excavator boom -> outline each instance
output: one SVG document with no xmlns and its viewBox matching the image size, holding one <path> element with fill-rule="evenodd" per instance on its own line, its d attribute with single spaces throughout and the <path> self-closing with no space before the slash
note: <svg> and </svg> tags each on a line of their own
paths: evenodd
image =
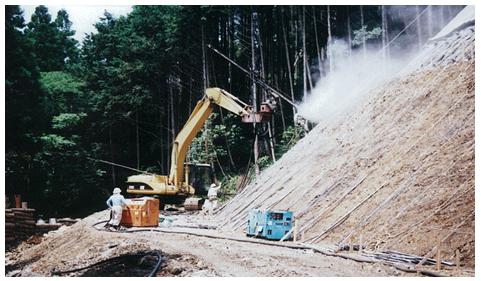
<svg viewBox="0 0 481 281">
<path fill-rule="evenodd" d="M 241 101 L 236 97 L 226 91 L 219 88 L 207 88 L 204 97 L 199 101 L 182 129 L 178 134 L 173 144 L 171 159 L 171 167 L 169 177 L 169 182 L 179 187 L 183 187 L 184 177 L 184 163 L 188 149 L 193 139 L 201 129 L 203 125 L 213 111 L 215 104 L 233 113 L 242 117 L 251 115 L 253 113 L 251 107 Z"/>
<path fill-rule="evenodd" d="M 266 103 L 261 104 L 261 109 L 259 113 L 253 111 L 251 107 L 243 102 L 233 95 L 219 88 L 207 88 L 203 97 L 197 104 L 193 111 L 174 141 L 171 154 L 171 164 L 169 176 L 150 174 L 151 175 L 143 174 L 130 176 L 126 182 L 130 185 L 126 193 L 142 195 L 158 195 L 175 197 L 195 194 L 195 189 L 189 182 L 189 164 L 184 163 L 190 145 L 194 137 L 198 134 L 205 122 L 209 117 L 215 106 L 219 106 L 241 117 L 242 122 L 249 123 L 255 123 L 264 122 L 269 119 L 274 105 Z"/>
</svg>

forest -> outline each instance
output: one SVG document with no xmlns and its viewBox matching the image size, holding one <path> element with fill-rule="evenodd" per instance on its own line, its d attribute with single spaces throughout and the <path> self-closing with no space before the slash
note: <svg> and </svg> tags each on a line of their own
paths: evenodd
<svg viewBox="0 0 481 281">
<path fill-rule="evenodd" d="M 240 122 L 237 116 L 217 109 L 190 147 L 187 162 L 208 163 L 214 168 L 216 178 L 234 195 L 251 178 L 278 159 L 307 132 L 295 123 L 296 109 L 290 103 L 300 104 L 321 79 L 330 74 L 337 56 L 329 45 L 336 40 L 344 40 L 348 47 L 343 56 L 368 49 L 381 50 L 384 56 L 389 56 L 407 48 L 418 48 L 460 10 L 462 6 L 271 6 L 135 6 L 129 15 L 115 18 L 107 10 L 95 25 L 97 31 L 86 35 L 82 42 L 76 41 L 68 13 L 65 9 L 52 16 L 46 6 L 38 6 L 30 19 L 26 19 L 20 6 L 5 6 L 5 53 L 6 193 L 9 198 L 14 194 L 19 194 L 42 214 L 76 216 L 104 208 L 104 202 L 115 186 L 123 187 L 127 176 L 138 173 L 100 160 L 159 174 L 168 174 L 172 142 L 207 87 L 221 87 L 248 104 L 259 105 L 261 101 L 272 97 L 272 88 L 283 95 L 277 99 L 277 109 L 270 123 L 255 127 Z"/>
</svg>

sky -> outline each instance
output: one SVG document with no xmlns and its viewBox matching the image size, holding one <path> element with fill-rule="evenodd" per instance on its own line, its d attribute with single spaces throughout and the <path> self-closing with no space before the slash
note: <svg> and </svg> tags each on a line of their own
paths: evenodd
<svg viewBox="0 0 481 281">
<path fill-rule="evenodd" d="M 58 11 L 62 8 L 66 10 L 69 15 L 69 18 L 72 23 L 72 29 L 76 31 L 74 38 L 81 43 L 86 33 L 95 32 L 95 28 L 92 24 L 96 23 L 106 10 L 115 17 L 128 14 L 132 10 L 132 6 L 91 6 L 93 5 L 85 6 L 49 5 L 47 5 L 49 12 L 52 16 L 52 20 L 54 20 Z M 35 6 L 22 5 L 21 7 L 24 12 L 24 17 L 27 24 L 30 20 L 31 16 L 35 10 Z"/>
</svg>

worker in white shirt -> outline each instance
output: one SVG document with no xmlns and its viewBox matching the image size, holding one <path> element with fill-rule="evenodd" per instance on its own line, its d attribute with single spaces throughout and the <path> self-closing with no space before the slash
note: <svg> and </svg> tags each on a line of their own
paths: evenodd
<svg viewBox="0 0 481 281">
<path fill-rule="evenodd" d="M 208 213 L 212 213 L 218 206 L 218 191 L 221 187 L 221 185 L 218 186 L 214 183 L 212 183 L 208 191 L 207 198 L 204 204 L 203 209 Z"/>
<path fill-rule="evenodd" d="M 106 203 L 111 210 L 111 218 L 107 225 L 106 226 L 107 228 L 112 227 L 116 230 L 120 229 L 120 224 L 122 217 L 123 206 L 127 205 L 127 202 L 123 195 L 119 194 L 121 193 L 121 189 L 119 188 L 114 188 L 113 193 L 106 202 Z"/>
</svg>

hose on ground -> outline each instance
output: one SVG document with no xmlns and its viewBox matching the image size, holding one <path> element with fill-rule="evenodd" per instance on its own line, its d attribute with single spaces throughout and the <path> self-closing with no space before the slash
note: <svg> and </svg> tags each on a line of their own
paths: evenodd
<svg viewBox="0 0 481 281">
<path fill-rule="evenodd" d="M 147 277 L 154 277 L 160 268 L 162 261 L 162 255 L 161 257 L 160 253 L 156 252 L 158 259 L 157 263 L 156 264 L 151 272 Z"/>
<path fill-rule="evenodd" d="M 77 272 L 91 268 L 105 264 L 115 259 L 119 258 L 119 256 L 111 258 L 110 258 L 90 265 L 70 270 L 62 271 L 55 270 L 51 271 L 52 276 L 67 274 Z M 160 268 L 161 265 L 163 261 L 161 254 L 159 251 L 154 251 L 156 252 L 152 252 L 141 255 L 139 254 L 133 254 L 136 255 L 144 257 L 150 255 L 154 255 L 157 257 L 157 261 L 153 268 L 150 272 L 146 277 L 154 277 Z"/>
<path fill-rule="evenodd" d="M 434 272 L 427 270 L 418 269 L 414 269 L 408 268 L 398 264 L 385 262 L 381 262 L 370 259 L 352 257 L 347 255 L 336 253 L 332 253 L 318 248 L 312 245 L 307 245 L 303 244 L 299 245 L 293 245 L 279 244 L 271 242 L 265 241 L 256 241 L 238 238 L 229 237 L 225 237 L 214 235 L 194 233 L 186 231 L 174 231 L 155 229 L 133 229 L 135 230 L 118 231 L 121 233 L 149 232 L 156 232 L 177 234 L 181 234 L 199 236 L 216 239 L 222 239 L 234 241 L 268 245 L 273 246 L 283 247 L 300 250 L 312 250 L 321 254 L 329 256 L 333 256 L 351 260 L 358 262 L 379 263 L 390 266 L 393 266 L 398 269 L 406 272 L 415 273 L 420 273 L 424 275 L 431 276 L 444 277 L 444 275 Z M 94 226 L 107 221 L 100 221 L 93 225 L 92 225 L 96 230 L 101 231 L 109 231 L 96 228 Z"/>
<path fill-rule="evenodd" d="M 102 220 L 104 221 L 100 221 L 92 225 L 90 225 L 96 229 L 95 226 L 100 225 L 98 224 L 109 222 L 109 220 Z"/>
</svg>

